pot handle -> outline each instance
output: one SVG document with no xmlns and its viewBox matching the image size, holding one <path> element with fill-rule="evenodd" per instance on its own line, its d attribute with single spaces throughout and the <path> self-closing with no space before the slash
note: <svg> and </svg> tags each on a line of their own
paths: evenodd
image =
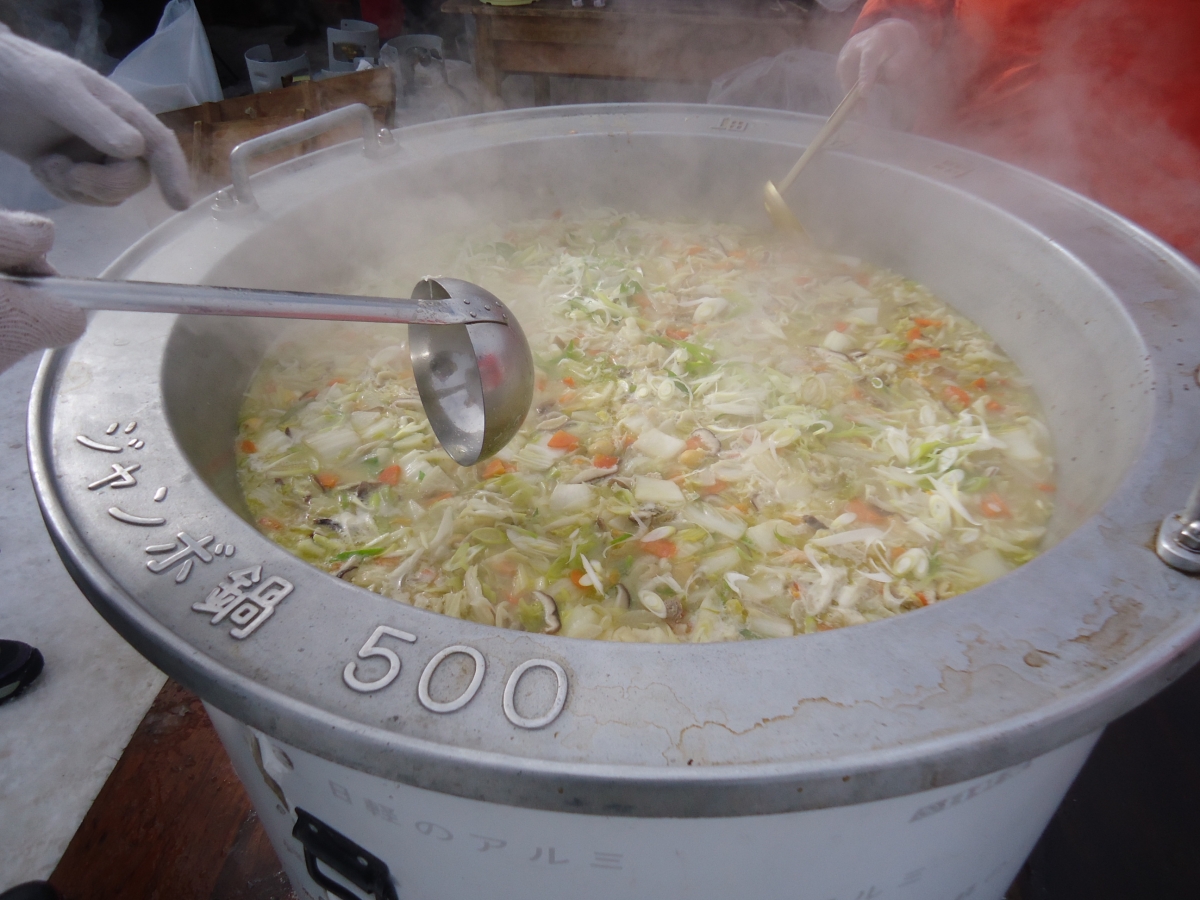
<svg viewBox="0 0 1200 900">
<path fill-rule="evenodd" d="M 365 104 L 355 103 L 240 143 L 230 152 L 230 167 L 232 186 L 219 192 L 213 206 L 214 213 L 221 215 L 251 212 L 259 208 L 250 183 L 249 164 L 254 158 L 294 144 L 313 139 L 324 133 L 357 121 L 361 123 L 363 131 L 364 154 L 369 158 L 378 158 L 387 154 L 396 147 L 390 131 L 385 128 L 377 128 L 372 112 Z"/>
<path fill-rule="evenodd" d="M 343 900 L 358 900 L 358 896 L 323 872 L 317 862 L 323 863 L 359 890 L 378 900 L 397 900 L 397 896 L 387 864 L 303 809 L 296 808 L 297 820 L 291 836 L 303 845 L 306 868 L 311 878 L 324 890 Z"/>
<path fill-rule="evenodd" d="M 1156 553 L 1164 563 L 1180 571 L 1190 574 L 1200 574 L 1200 483 L 1196 483 L 1184 510 L 1167 516 L 1161 524 L 1156 541 Z"/>
</svg>

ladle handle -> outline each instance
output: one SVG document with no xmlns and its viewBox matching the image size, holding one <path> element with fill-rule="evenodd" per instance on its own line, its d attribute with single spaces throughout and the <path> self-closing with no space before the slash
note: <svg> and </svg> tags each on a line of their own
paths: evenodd
<svg viewBox="0 0 1200 900">
<path fill-rule="evenodd" d="M 860 78 L 852 87 L 788 173 L 778 186 L 778 191 L 782 194 L 793 182 L 804 167 L 838 129 L 865 91 L 866 85 Z"/>
<path fill-rule="evenodd" d="M 188 315 L 220 315 L 434 325 L 459 325 L 485 322 L 507 324 L 507 310 L 461 299 L 442 299 L 418 300 L 211 286 L 53 276 L 39 277 L 0 276 L 3 281 L 51 292 L 85 309 L 169 313 Z"/>
</svg>

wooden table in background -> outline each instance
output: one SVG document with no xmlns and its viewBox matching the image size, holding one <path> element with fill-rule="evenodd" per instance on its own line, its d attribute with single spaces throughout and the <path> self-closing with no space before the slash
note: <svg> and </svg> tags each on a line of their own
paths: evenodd
<svg viewBox="0 0 1200 900">
<path fill-rule="evenodd" d="M 744 64 L 809 42 L 810 4 L 778 0 L 742 0 L 737 4 L 722 0 L 612 0 L 603 8 L 571 6 L 570 0 L 544 0 L 525 6 L 497 7 L 474 0 L 448 0 L 440 7 L 444 13 L 473 15 L 476 25 L 476 73 L 485 87 L 498 96 L 500 83 L 507 72 L 534 74 L 535 100 L 541 106 L 549 102 L 549 75 L 647 79 L 690 83 L 704 82 Z"/>
</svg>

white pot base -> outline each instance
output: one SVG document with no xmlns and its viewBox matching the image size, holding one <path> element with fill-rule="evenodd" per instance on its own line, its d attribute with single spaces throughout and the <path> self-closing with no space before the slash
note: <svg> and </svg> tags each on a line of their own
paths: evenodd
<svg viewBox="0 0 1200 900">
<path fill-rule="evenodd" d="M 443 900 L 474 897 L 502 900 L 653 898 L 657 900 L 722 900 L 737 896 L 839 900 L 903 897 L 925 900 L 1000 900 L 1100 736 L 1098 731 L 1020 765 L 956 785 L 857 805 L 772 815 L 698 819 L 659 819 L 581 815 L 504 806 L 451 796 L 380 779 L 277 742 L 205 704 L 298 895 L 315 900 L 327 897 L 306 871 L 302 845 L 291 836 L 298 806 L 386 862 L 401 900 Z"/>
</svg>

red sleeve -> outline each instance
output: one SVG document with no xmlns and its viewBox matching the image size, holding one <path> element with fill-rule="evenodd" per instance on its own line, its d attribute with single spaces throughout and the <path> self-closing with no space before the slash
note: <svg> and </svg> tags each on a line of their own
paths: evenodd
<svg viewBox="0 0 1200 900">
<path fill-rule="evenodd" d="M 945 31 L 946 22 L 953 17 L 957 0 L 868 0 L 858 18 L 852 32 L 857 33 L 886 18 L 904 18 L 917 27 L 928 47 L 936 47 L 941 44 Z"/>
</svg>

